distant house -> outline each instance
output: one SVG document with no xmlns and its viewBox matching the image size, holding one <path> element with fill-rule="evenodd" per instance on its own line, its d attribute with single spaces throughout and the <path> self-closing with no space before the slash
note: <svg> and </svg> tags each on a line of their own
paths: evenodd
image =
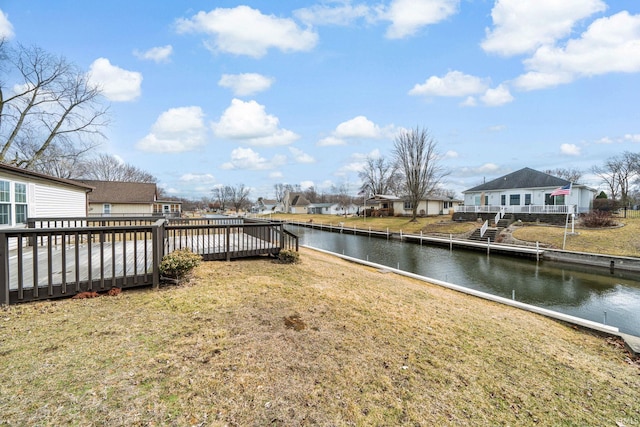
<svg viewBox="0 0 640 427">
<path fill-rule="evenodd" d="M 27 218 L 48 217 L 83 217 L 87 215 L 87 194 L 92 190 L 91 186 L 74 181 L 50 176 L 0 163 L 0 228 L 19 227 L 25 226 Z"/>
<path fill-rule="evenodd" d="M 355 214 L 358 212 L 358 208 L 355 204 L 351 203 L 345 206 L 339 203 L 311 203 L 308 207 L 307 212 L 310 214 L 316 214 L 339 215 L 346 215 Z"/>
<path fill-rule="evenodd" d="M 112 181 L 82 180 L 81 182 L 94 188 L 88 199 L 88 206 L 89 216 L 146 216 L 157 215 L 179 217 L 181 213 L 181 201 L 159 200 L 157 196 L 157 188 L 155 183 L 126 182 Z"/>
<path fill-rule="evenodd" d="M 373 209 L 373 215 L 377 214 L 395 216 L 411 216 L 413 212 L 413 207 L 411 202 L 405 197 L 400 197 L 389 195 L 375 195 L 371 198 L 367 199 L 366 204 L 367 209 Z M 424 216 L 448 214 L 453 211 L 454 207 L 462 204 L 462 201 L 444 196 L 437 196 L 433 195 L 419 201 L 417 209 L 418 215 Z"/>
<path fill-rule="evenodd" d="M 252 213 L 263 214 L 268 214 L 272 213 L 283 212 L 284 208 L 282 203 L 275 200 L 265 199 L 260 196 L 252 208 Z"/>
<path fill-rule="evenodd" d="M 528 168 L 524 168 L 464 191 L 464 205 L 457 209 L 457 212 L 478 212 L 495 213 L 501 210 L 511 213 L 524 214 L 559 214 L 587 212 L 591 209 L 596 190 L 585 185 L 571 182 L 567 180 Z M 554 191 L 563 187 L 570 188 L 569 194 L 552 195 Z"/>
<path fill-rule="evenodd" d="M 297 214 L 300 213 L 308 213 L 308 208 L 310 203 L 301 192 L 294 192 L 286 191 L 283 201 L 284 208 L 284 212 Z"/>
</svg>

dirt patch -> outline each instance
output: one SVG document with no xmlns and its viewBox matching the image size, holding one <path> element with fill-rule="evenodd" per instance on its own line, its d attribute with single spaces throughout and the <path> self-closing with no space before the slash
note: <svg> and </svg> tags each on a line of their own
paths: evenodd
<svg viewBox="0 0 640 427">
<path fill-rule="evenodd" d="M 289 316 L 285 316 L 284 318 L 284 322 L 285 326 L 289 329 L 293 329 L 296 331 L 300 331 L 305 330 L 307 326 L 305 322 L 301 318 L 300 314 L 296 313 L 294 314 Z"/>
</svg>

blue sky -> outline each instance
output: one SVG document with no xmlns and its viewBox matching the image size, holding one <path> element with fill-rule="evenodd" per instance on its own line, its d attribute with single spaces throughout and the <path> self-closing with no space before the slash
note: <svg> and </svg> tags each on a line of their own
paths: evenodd
<svg viewBox="0 0 640 427">
<path fill-rule="evenodd" d="M 194 199 L 209 195 L 214 186 L 244 184 L 252 188 L 251 198 L 272 197 L 275 183 L 314 185 L 318 191 L 329 191 L 332 185 L 348 184 L 355 196 L 359 182 L 357 174 L 367 156 L 390 156 L 395 135 L 404 128 L 425 127 L 437 141 L 443 165 L 451 170 L 444 187 L 458 192 L 526 166 L 540 170 L 571 167 L 585 171 L 582 182 L 597 187 L 600 183 L 587 170 L 622 151 L 640 151 L 640 3 L 636 0 L 381 0 L 376 2 L 350 1 L 168 1 L 3 0 L 0 4 L 0 33 L 11 42 L 38 46 L 78 64 L 101 86 L 110 105 L 111 122 L 101 149 L 155 175 L 167 193 Z"/>
</svg>

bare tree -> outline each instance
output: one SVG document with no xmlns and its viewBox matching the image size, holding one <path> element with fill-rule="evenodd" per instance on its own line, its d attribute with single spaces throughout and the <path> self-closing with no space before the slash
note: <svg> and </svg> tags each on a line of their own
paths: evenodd
<svg viewBox="0 0 640 427">
<path fill-rule="evenodd" d="M 555 169 L 549 169 L 544 171 L 544 173 L 564 179 L 573 183 L 578 183 L 583 175 L 583 172 L 577 169 L 573 168 L 557 168 Z"/>
<path fill-rule="evenodd" d="M 620 155 L 612 157 L 606 160 L 603 166 L 594 166 L 591 171 L 601 178 L 602 182 L 608 187 L 611 199 L 620 200 L 622 206 L 628 206 L 633 185 L 640 177 L 640 154 L 626 151 Z"/>
<path fill-rule="evenodd" d="M 249 199 L 249 195 L 251 190 L 243 184 L 239 184 L 229 188 L 230 201 L 232 205 L 235 209 L 236 213 L 239 213 L 241 209 L 247 207 Z"/>
<path fill-rule="evenodd" d="M 111 155 L 103 153 L 87 161 L 82 164 L 80 174 L 82 178 L 87 179 L 107 181 L 138 182 L 153 183 L 157 183 L 157 178 L 151 174 L 130 164 L 126 163 Z"/>
<path fill-rule="evenodd" d="M 287 192 L 301 192 L 301 188 L 300 185 L 295 185 L 280 183 L 274 184 L 275 199 L 278 203 L 283 202 Z"/>
<path fill-rule="evenodd" d="M 10 85 L 14 89 L 10 92 L 0 83 L 0 161 L 7 162 L 26 168 L 34 168 L 54 145 L 63 142 L 73 145 L 81 135 L 84 139 L 102 135 L 101 131 L 107 124 L 107 109 L 101 105 L 101 90 L 89 84 L 87 74 L 81 71 L 61 57 L 56 57 L 37 47 L 27 48 L 19 44 L 15 50 L 7 49 L 4 70 L 8 76 L 18 76 L 20 80 Z M 28 139 L 31 147 L 27 156 L 24 150 L 20 150 L 20 143 L 24 147 Z"/>
<path fill-rule="evenodd" d="M 392 194 L 397 195 L 397 191 L 400 189 L 402 177 L 398 172 L 398 169 L 396 164 L 381 157 L 376 158 L 368 157 L 366 161 L 364 169 L 357 174 L 362 182 L 360 189 L 361 194 L 383 194 L 381 195 Z"/>
<path fill-rule="evenodd" d="M 344 210 L 344 215 L 347 216 L 348 207 L 353 203 L 353 197 L 349 193 L 349 187 L 348 183 L 344 183 L 332 186 L 332 198 L 338 205 L 338 207 Z"/>
<path fill-rule="evenodd" d="M 442 181 L 449 173 L 441 164 L 437 150 L 437 143 L 427 130 L 416 127 L 415 129 L 403 131 L 397 136 L 394 142 L 394 157 L 399 171 L 404 179 L 406 195 L 411 205 L 412 211 L 412 221 L 417 221 L 417 211 L 419 202 L 425 199 L 427 195 L 434 191 Z"/>
<path fill-rule="evenodd" d="M 220 209 L 224 212 L 227 206 L 231 201 L 231 190 L 232 190 L 230 186 L 220 186 L 213 187 L 212 193 L 213 197 L 219 206 Z"/>
</svg>

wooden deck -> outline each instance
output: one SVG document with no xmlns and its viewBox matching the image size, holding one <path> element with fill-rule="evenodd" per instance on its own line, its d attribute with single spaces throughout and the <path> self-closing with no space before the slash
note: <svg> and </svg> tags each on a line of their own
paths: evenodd
<svg viewBox="0 0 640 427">
<path fill-rule="evenodd" d="M 284 229 L 283 224 L 266 222 L 237 222 L 225 224 L 198 223 L 181 220 L 181 224 L 170 224 L 162 220 L 156 223 L 124 226 L 63 227 L 32 229 L 17 229 L 0 231 L 0 304 L 10 304 L 19 302 L 69 296 L 85 291 L 102 292 L 114 287 L 127 288 L 152 285 L 157 287 L 160 282 L 159 264 L 163 256 L 176 250 L 186 248 L 201 255 L 204 260 L 225 260 L 269 254 L 276 255 L 283 249 L 297 250 L 298 244 L 297 237 Z"/>
<path fill-rule="evenodd" d="M 24 289 L 32 288 L 37 280 L 37 287 L 47 287 L 51 285 L 65 285 L 70 283 L 91 282 L 98 280 L 102 283 L 99 288 L 111 288 L 117 278 L 121 282 L 127 278 L 153 273 L 153 256 L 138 256 L 138 254 L 152 254 L 153 244 L 151 240 L 131 242 L 111 242 L 71 245 L 57 245 L 50 248 L 46 246 L 30 247 L 9 251 L 10 290 L 17 290 L 21 282 Z M 183 236 L 173 239 L 165 239 L 165 252 L 169 253 L 182 248 L 187 248 L 207 259 L 225 259 L 229 247 L 232 254 L 251 252 L 253 256 L 271 252 L 276 246 L 244 233 L 233 235 L 228 244 L 226 236 L 221 234 Z M 72 257 L 81 260 L 78 264 L 64 262 Z M 49 271 L 49 265 L 53 266 L 49 275 L 37 274 Z"/>
</svg>

